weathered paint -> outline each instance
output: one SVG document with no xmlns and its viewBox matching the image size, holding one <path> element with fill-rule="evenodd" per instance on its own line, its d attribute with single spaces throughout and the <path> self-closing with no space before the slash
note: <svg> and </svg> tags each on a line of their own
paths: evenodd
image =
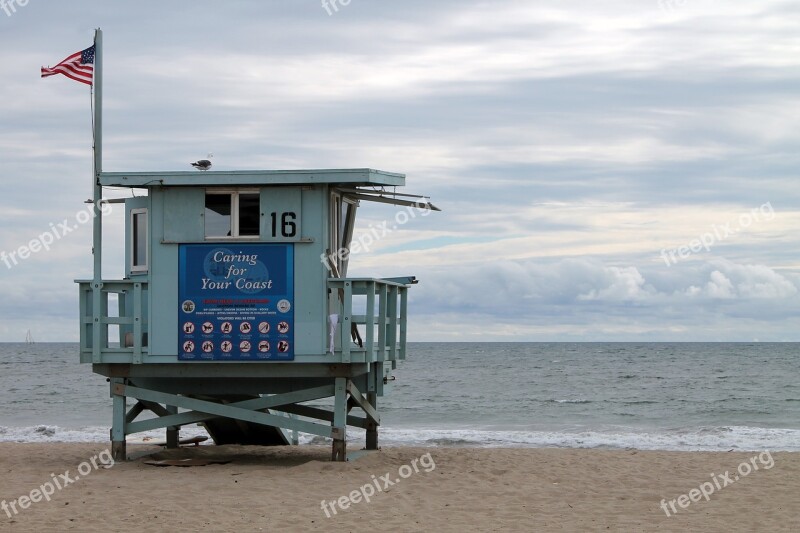
<svg viewBox="0 0 800 533">
<path fill-rule="evenodd" d="M 330 272 L 321 257 L 340 243 L 331 243 L 333 194 L 340 187 L 354 190 L 360 186 L 403 186 L 405 176 L 368 169 L 334 170 L 134 173 L 102 173 L 101 185 L 146 188 L 149 196 L 126 199 L 125 215 L 125 280 L 79 281 L 80 303 L 81 362 L 92 362 L 94 372 L 110 377 L 114 409 L 112 439 L 117 458 L 125 458 L 124 435 L 162 427 L 168 429 L 168 440 L 174 444 L 179 438 L 176 427 L 209 419 L 209 414 L 260 424 L 334 437 L 333 460 L 346 460 L 346 426 L 351 425 L 368 429 L 368 448 L 376 449 L 379 418 L 376 398 L 384 394 L 390 371 L 405 357 L 407 289 L 415 281 L 412 277 L 387 279 L 341 278 Z M 208 242 L 231 243 L 291 243 L 294 249 L 294 360 L 290 362 L 260 361 L 179 361 L 179 246 Z M 260 203 L 260 236 L 250 239 L 207 239 L 205 235 L 205 197 L 207 189 L 258 190 Z M 132 210 L 147 209 L 148 271 L 131 271 Z M 295 235 L 272 236 L 270 213 L 288 209 L 299 213 Z M 333 311 L 341 315 L 333 353 L 328 353 L 328 315 Z M 201 395 L 221 397 L 248 394 L 257 399 L 223 404 L 192 398 Z M 298 404 L 302 400 L 334 397 L 332 411 Z M 350 340 L 352 323 L 362 326 L 366 343 L 360 348 Z M 364 297 L 365 314 L 354 314 L 353 298 Z M 143 410 L 153 411 L 159 418 L 135 421 Z M 348 413 L 348 399 L 358 406 L 364 418 Z M 108 325 L 119 326 L 119 338 L 109 338 Z M 109 310 L 109 295 L 118 295 L 116 309 Z M 324 424 L 299 420 L 296 415 L 323 420 Z M 138 400 L 127 414 L 125 397 Z M 278 412 L 258 412 L 279 405 Z M 190 411 L 177 415 L 177 407 Z"/>
</svg>

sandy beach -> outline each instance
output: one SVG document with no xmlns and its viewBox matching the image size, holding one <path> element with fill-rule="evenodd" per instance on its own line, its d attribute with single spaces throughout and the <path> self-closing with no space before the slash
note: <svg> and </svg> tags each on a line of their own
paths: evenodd
<svg viewBox="0 0 800 533">
<path fill-rule="evenodd" d="M 3 531 L 354 531 L 370 528 L 396 531 L 800 531 L 800 454 L 796 453 L 694 452 L 607 451 L 568 449 L 387 448 L 346 463 L 330 463 L 328 446 L 274 448 L 200 446 L 166 452 L 152 446 L 129 446 L 129 454 L 155 454 L 110 466 L 105 446 L 98 444 L 30 444 L 0 443 L 1 503 L 5 504 L 0 520 Z M 186 458 L 222 461 L 226 463 L 187 467 L 148 466 L 144 460 Z M 710 493 L 707 501 L 700 490 Z"/>
</svg>

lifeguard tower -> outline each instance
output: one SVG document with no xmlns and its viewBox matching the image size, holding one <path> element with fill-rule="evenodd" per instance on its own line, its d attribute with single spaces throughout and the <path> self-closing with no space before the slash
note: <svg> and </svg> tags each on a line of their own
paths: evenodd
<svg viewBox="0 0 800 533">
<path fill-rule="evenodd" d="M 180 426 L 202 423 L 217 444 L 236 443 L 270 445 L 289 444 L 291 431 L 332 438 L 332 460 L 347 460 L 347 426 L 366 429 L 366 450 L 378 449 L 379 397 L 386 393 L 392 371 L 406 356 L 407 291 L 415 278 L 347 278 L 356 213 L 360 202 L 390 203 L 409 209 L 438 210 L 423 197 L 394 192 L 406 183 L 403 175 L 369 169 L 143 172 L 102 172 L 102 31 L 97 31 L 95 41 L 95 170 L 93 178 L 94 230 L 94 277 L 80 281 L 80 361 L 91 364 L 94 372 L 109 378 L 113 407 L 112 450 L 115 460 L 126 460 L 126 435 L 165 427 L 168 447 L 178 446 Z M 147 195 L 125 199 L 125 278 L 108 281 L 101 276 L 103 187 L 146 189 Z M 156 417 L 139 417 L 147 410 Z"/>
<path fill-rule="evenodd" d="M 125 199 L 126 278 L 120 280 L 80 281 L 81 362 L 92 363 L 94 372 L 110 378 L 113 407 L 112 447 L 115 458 L 126 458 L 126 435 L 166 427 L 168 446 L 177 446 L 179 426 L 203 422 L 216 443 L 289 444 L 289 430 L 333 438 L 332 459 L 346 460 L 346 427 L 366 428 L 366 449 L 377 449 L 380 420 L 377 399 L 385 393 L 393 370 L 406 355 L 407 288 L 416 281 L 413 277 L 383 279 L 346 277 L 358 203 L 372 201 L 428 210 L 437 208 L 424 199 L 387 191 L 405 184 L 405 176 L 368 169 L 276 171 L 101 173 L 101 186 L 147 189 L 148 195 Z M 332 409 L 304 403 L 333 397 Z M 157 415 L 154 419 L 136 420 L 145 409 Z M 363 412 L 363 417 L 350 412 L 354 407 Z M 126 398 L 136 401 L 128 410 Z"/>
</svg>

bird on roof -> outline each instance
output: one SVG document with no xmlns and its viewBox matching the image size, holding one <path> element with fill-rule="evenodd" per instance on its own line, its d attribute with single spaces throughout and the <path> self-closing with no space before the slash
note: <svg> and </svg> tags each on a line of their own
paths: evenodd
<svg viewBox="0 0 800 533">
<path fill-rule="evenodd" d="M 212 164 L 210 160 L 213 156 L 210 152 L 207 157 L 210 159 L 202 159 L 192 163 L 190 165 L 201 171 L 205 171 L 211 168 Z"/>
</svg>

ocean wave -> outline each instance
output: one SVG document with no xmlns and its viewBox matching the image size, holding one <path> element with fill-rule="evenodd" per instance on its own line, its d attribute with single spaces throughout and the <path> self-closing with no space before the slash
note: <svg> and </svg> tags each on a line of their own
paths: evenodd
<svg viewBox="0 0 800 533">
<path fill-rule="evenodd" d="M 645 431 L 624 427 L 601 429 L 540 431 L 456 429 L 437 430 L 433 429 L 416 429 L 384 428 L 381 432 L 381 442 L 387 445 L 397 445 L 432 446 L 432 442 L 459 441 L 476 442 L 478 447 L 546 447 L 602 449 L 626 449 L 684 451 L 754 451 L 768 449 L 772 451 L 800 451 L 800 429 L 759 428 L 736 426 L 716 427 L 688 428 L 672 430 L 666 429 L 656 429 Z"/>
<path fill-rule="evenodd" d="M 57 431 L 57 427 L 51 426 L 40 425 L 40 426 L 35 427 L 34 432 L 38 434 L 42 435 L 46 437 L 51 437 L 55 435 Z"/>
<path fill-rule="evenodd" d="M 39 442 L 77 442 L 81 443 L 92 442 L 109 442 L 109 427 L 64 428 L 53 425 L 21 426 L 20 427 L 8 426 L 0 426 L 0 442 L 34 443 Z M 146 442 L 150 440 L 162 441 L 165 437 L 164 429 L 138 433 L 128 436 L 129 442 Z M 203 428 L 195 426 L 187 426 L 181 429 L 181 438 L 188 438 L 198 436 L 208 436 Z"/>
<path fill-rule="evenodd" d="M 454 447 L 458 447 L 462 446 L 469 447 L 480 447 L 482 442 L 473 440 L 461 438 L 435 438 L 426 440 L 426 444 L 433 446 Z"/>
<path fill-rule="evenodd" d="M 621 426 L 599 428 L 536 430 L 519 430 L 452 428 L 448 429 L 385 427 L 380 430 L 380 442 L 388 446 L 454 447 L 471 447 L 490 448 L 494 447 L 620 449 L 687 451 L 754 451 L 767 449 L 773 451 L 800 451 L 800 429 L 723 426 L 645 429 Z M 108 427 L 63 428 L 58 426 L 39 425 L 22 427 L 0 426 L 0 442 L 108 442 Z M 164 439 L 164 430 L 155 430 L 128 436 L 129 442 L 138 443 Z M 330 439 L 301 433 L 300 444 L 330 444 Z M 208 435 L 201 427 L 188 426 L 181 429 L 181 438 Z M 361 443 L 365 435 L 364 429 L 348 429 L 348 438 L 355 443 Z"/>
</svg>

